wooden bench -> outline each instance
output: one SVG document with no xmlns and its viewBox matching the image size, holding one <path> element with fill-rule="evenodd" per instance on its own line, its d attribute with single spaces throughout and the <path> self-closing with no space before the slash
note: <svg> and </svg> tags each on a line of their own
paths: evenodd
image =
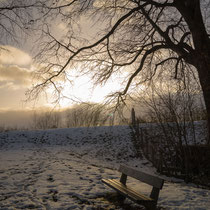
<svg viewBox="0 0 210 210">
<path fill-rule="evenodd" d="M 128 167 L 124 165 L 120 165 L 119 171 L 123 173 L 122 174 L 120 180 L 110 179 L 102 179 L 103 184 L 104 183 L 115 190 L 119 193 L 119 198 L 123 201 L 125 200 L 124 199 L 128 198 L 137 203 L 138 204 L 144 205 L 147 209 L 156 209 L 156 207 L 159 195 L 159 191 L 163 188 L 164 180 L 154 176 L 145 173 L 137 170 L 134 168 Z M 149 185 L 153 186 L 150 196 L 148 197 L 138 192 L 131 188 L 126 185 L 127 176 L 133 177 L 134 178 Z"/>
</svg>

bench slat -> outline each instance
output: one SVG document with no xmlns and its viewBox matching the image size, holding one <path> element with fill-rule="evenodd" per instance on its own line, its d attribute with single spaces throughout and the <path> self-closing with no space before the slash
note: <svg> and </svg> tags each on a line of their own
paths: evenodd
<svg viewBox="0 0 210 210">
<path fill-rule="evenodd" d="M 120 184 L 122 183 L 117 180 L 112 180 L 113 182 L 120 186 L 122 186 L 126 188 L 130 193 L 132 193 L 138 197 L 141 197 L 142 200 L 146 200 L 153 201 L 153 199 L 144 195 L 139 193 L 135 191 L 131 188 L 122 184 Z"/>
<path fill-rule="evenodd" d="M 150 202 L 155 203 L 155 201 L 154 200 L 146 196 L 136 192 L 130 188 L 127 187 L 117 180 L 110 179 L 106 180 L 107 179 L 102 179 L 102 182 L 106 184 L 112 188 L 116 190 L 120 193 L 126 197 L 130 198 L 132 200 L 137 203 L 141 204 L 152 203 Z"/>
<path fill-rule="evenodd" d="M 137 170 L 134 168 L 128 167 L 124 165 L 120 165 L 119 171 L 129 176 L 139 180 L 150 185 L 160 189 L 162 189 L 164 181 L 164 180 L 159 178 L 145 173 Z"/>
<path fill-rule="evenodd" d="M 104 183 L 105 183 L 109 186 L 116 190 L 122 194 L 126 197 L 131 197 L 133 201 L 134 200 L 136 203 L 139 199 L 139 197 L 131 193 L 129 193 L 128 189 L 122 185 L 121 186 L 117 185 L 114 181 L 113 183 L 113 180 L 105 180 Z"/>
</svg>

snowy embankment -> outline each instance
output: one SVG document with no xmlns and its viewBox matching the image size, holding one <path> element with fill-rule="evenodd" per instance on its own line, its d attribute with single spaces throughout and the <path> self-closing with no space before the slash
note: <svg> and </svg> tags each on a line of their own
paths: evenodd
<svg viewBox="0 0 210 210">
<path fill-rule="evenodd" d="M 128 126 L 116 126 L 112 127 L 82 128 L 61 129 L 42 131 L 17 131 L 0 133 L 0 209 L 127 209 L 142 209 L 126 199 L 125 206 L 120 206 L 106 198 L 111 196 L 107 192 L 113 192 L 111 189 L 103 185 L 100 178 L 119 178 L 120 174 L 116 170 L 121 162 L 138 168 L 149 173 L 157 175 L 155 170 L 147 160 L 141 160 L 135 157 L 135 150 L 131 141 L 130 130 Z M 166 181 L 160 195 L 158 206 L 164 209 L 208 209 L 210 205 L 210 191 L 185 184 L 179 180 L 164 177 Z M 146 193 L 151 189 L 135 180 L 130 179 L 128 183 Z M 174 183 L 174 181 L 180 181 L 180 183 Z"/>
</svg>

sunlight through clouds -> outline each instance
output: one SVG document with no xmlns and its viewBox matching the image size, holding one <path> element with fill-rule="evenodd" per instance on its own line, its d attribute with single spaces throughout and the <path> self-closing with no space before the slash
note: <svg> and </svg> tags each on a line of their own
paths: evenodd
<svg viewBox="0 0 210 210">
<path fill-rule="evenodd" d="M 73 84 L 67 83 L 69 82 L 64 83 L 64 87 L 63 92 L 64 98 L 60 99 L 60 104 L 62 108 L 69 106 L 71 101 L 68 99 L 71 98 L 75 100 L 75 101 L 82 102 L 90 102 L 101 103 L 105 100 L 107 95 L 113 92 L 118 91 L 121 87 L 120 79 L 119 81 L 117 78 L 113 79 L 111 79 L 104 85 L 100 85 L 94 86 L 92 81 L 90 77 L 84 75 L 80 77 L 75 77 L 73 80 Z"/>
<path fill-rule="evenodd" d="M 42 68 L 33 62 L 31 56 L 25 52 L 17 48 L 10 46 L 0 46 L 4 48 L 0 53 L 0 91 L 7 89 L 8 95 L 11 95 L 11 91 L 17 92 L 19 90 L 21 94 L 28 88 L 30 88 L 33 83 L 37 82 L 36 74 L 34 76 L 35 69 Z M 109 94 L 120 89 L 120 79 L 119 81 L 115 78 L 110 79 L 105 85 L 101 86 L 94 86 L 91 80 L 91 76 L 82 76 L 78 77 L 78 72 L 75 70 L 71 70 L 68 79 L 62 77 L 55 80 L 56 84 L 63 86 L 62 92 L 62 96 L 59 103 L 62 108 L 70 106 L 75 102 L 94 102 L 99 103 L 105 100 L 105 97 Z M 49 88 L 46 92 L 48 100 L 44 104 L 48 106 L 54 106 L 51 101 L 54 101 L 53 96 L 53 89 Z M 61 25 L 60 28 L 65 27 Z"/>
</svg>

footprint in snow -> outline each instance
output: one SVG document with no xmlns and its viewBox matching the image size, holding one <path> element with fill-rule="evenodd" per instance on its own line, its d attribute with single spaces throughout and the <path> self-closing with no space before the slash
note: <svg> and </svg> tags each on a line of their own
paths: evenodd
<svg viewBox="0 0 210 210">
<path fill-rule="evenodd" d="M 55 189 L 51 189 L 48 191 L 48 195 L 49 193 L 52 197 L 52 200 L 55 202 L 59 201 L 58 200 L 58 195 L 57 197 L 58 191 Z"/>
<path fill-rule="evenodd" d="M 55 181 L 52 175 L 49 175 L 49 177 L 47 179 L 48 182 L 54 182 Z"/>
<path fill-rule="evenodd" d="M 99 168 L 99 172 L 102 173 L 104 173 L 104 169 L 103 168 Z"/>
</svg>

